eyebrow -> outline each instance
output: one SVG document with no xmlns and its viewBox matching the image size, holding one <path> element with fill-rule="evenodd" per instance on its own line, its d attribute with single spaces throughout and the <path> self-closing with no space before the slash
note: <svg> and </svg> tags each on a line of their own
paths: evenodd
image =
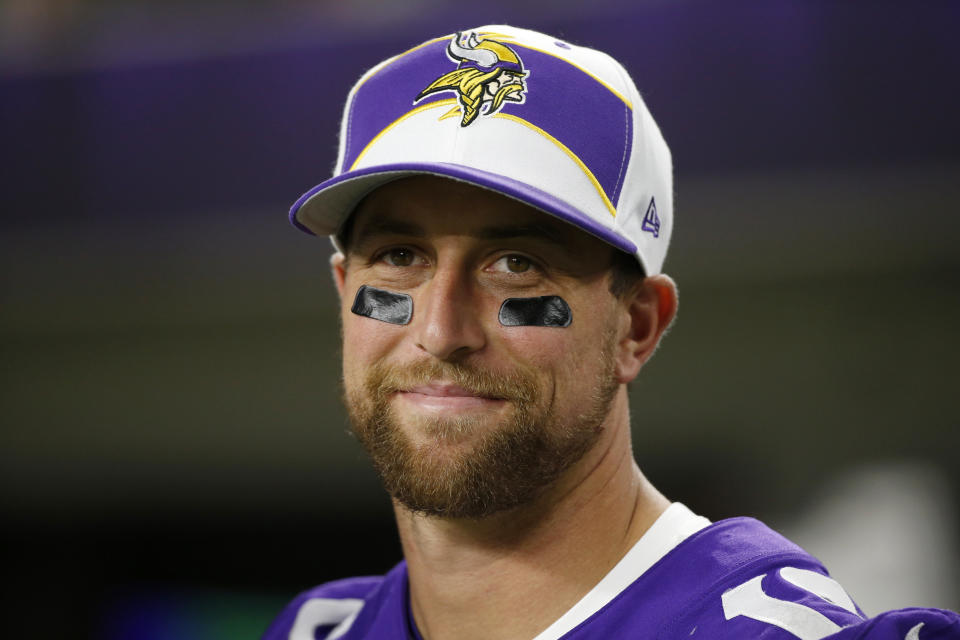
<svg viewBox="0 0 960 640">
<path fill-rule="evenodd" d="M 561 232 L 553 226 L 544 224 L 530 223 L 531 224 L 507 225 L 496 227 L 489 227 L 481 229 L 477 234 L 480 238 L 492 240 L 509 239 L 514 238 L 527 237 L 537 239 L 544 239 L 555 244 L 561 245 L 565 244 Z"/>
<path fill-rule="evenodd" d="M 519 238 L 529 238 L 545 240 L 556 245 L 565 245 L 562 232 L 553 225 L 534 223 L 514 224 L 481 228 L 475 233 L 476 237 L 486 240 L 501 240 Z M 373 219 L 358 230 L 354 242 L 359 245 L 373 237 L 384 235 L 398 235 L 419 238 L 425 237 L 427 233 L 421 226 L 393 218 L 386 217 Z"/>
<path fill-rule="evenodd" d="M 387 235 L 397 235 L 421 238 L 426 236 L 425 230 L 418 225 L 391 218 L 375 218 L 356 231 L 356 236 L 353 240 L 353 244 L 360 245 L 372 237 Z"/>
</svg>

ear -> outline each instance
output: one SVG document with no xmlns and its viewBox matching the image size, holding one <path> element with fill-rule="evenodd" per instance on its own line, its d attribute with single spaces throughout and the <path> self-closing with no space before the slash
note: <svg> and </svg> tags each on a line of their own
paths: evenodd
<svg viewBox="0 0 960 640">
<path fill-rule="evenodd" d="M 338 294 L 342 299 L 345 281 L 345 255 L 341 252 L 337 251 L 330 258 L 331 271 Z"/>
<path fill-rule="evenodd" d="M 624 311 L 616 360 L 616 374 L 620 383 L 628 383 L 636 377 L 645 362 L 652 356 L 665 332 L 675 318 L 678 306 L 677 288 L 673 280 L 667 275 L 661 274 L 654 276 L 650 276 L 637 283 L 630 293 L 622 302 Z"/>
</svg>

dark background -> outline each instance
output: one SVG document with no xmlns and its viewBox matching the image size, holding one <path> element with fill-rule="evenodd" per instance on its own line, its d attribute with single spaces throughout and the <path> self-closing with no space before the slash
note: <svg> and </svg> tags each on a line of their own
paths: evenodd
<svg viewBox="0 0 960 640">
<path fill-rule="evenodd" d="M 0 348 L 2 354 L 0 482 L 9 624 L 24 638 L 256 638 L 279 607 L 301 589 L 338 576 L 385 572 L 400 556 L 388 501 L 347 430 L 339 399 L 338 328 L 326 243 L 289 228 L 285 208 L 333 169 L 340 111 L 349 88 L 366 68 L 429 37 L 491 23 L 512 23 L 606 50 L 625 63 L 674 150 L 678 221 L 666 269 L 680 284 L 679 322 L 632 389 L 635 455 L 659 488 L 712 519 L 744 514 L 762 517 L 823 557 L 866 610 L 920 604 L 958 608 L 958 359 L 960 355 L 960 220 L 960 5 L 950 2 L 711 2 L 707 0 L 556 2 L 223 2 L 6 0 L 0 6 Z"/>
</svg>

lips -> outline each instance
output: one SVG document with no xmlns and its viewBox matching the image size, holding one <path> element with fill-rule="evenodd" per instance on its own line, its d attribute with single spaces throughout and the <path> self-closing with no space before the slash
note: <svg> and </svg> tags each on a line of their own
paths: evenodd
<svg viewBox="0 0 960 640">
<path fill-rule="evenodd" d="M 437 397 L 483 397 L 481 393 L 474 392 L 458 385 L 433 383 L 426 385 L 419 385 L 408 390 L 405 392 Z"/>
<path fill-rule="evenodd" d="M 398 391 L 397 395 L 403 400 L 427 409 L 444 410 L 458 410 L 490 407 L 502 403 L 504 399 L 485 396 L 479 393 L 457 385 L 440 383 L 433 383 L 425 385 L 419 385 L 406 390 Z"/>
</svg>

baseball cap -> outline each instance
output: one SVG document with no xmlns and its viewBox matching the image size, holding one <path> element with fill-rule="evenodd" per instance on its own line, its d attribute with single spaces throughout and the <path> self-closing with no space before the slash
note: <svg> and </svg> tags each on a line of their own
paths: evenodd
<svg viewBox="0 0 960 640">
<path fill-rule="evenodd" d="M 672 163 L 669 148 L 626 70 L 609 55 L 536 32 L 504 25 L 490 25 L 432 39 L 378 64 L 360 78 L 348 95 L 341 126 L 339 152 L 334 176 L 304 193 L 290 209 L 290 219 L 298 228 L 315 235 L 335 235 L 363 196 L 387 182 L 413 175 L 435 175 L 465 182 L 512 197 L 571 224 L 638 258 L 648 276 L 661 272 L 673 225 Z"/>
</svg>

